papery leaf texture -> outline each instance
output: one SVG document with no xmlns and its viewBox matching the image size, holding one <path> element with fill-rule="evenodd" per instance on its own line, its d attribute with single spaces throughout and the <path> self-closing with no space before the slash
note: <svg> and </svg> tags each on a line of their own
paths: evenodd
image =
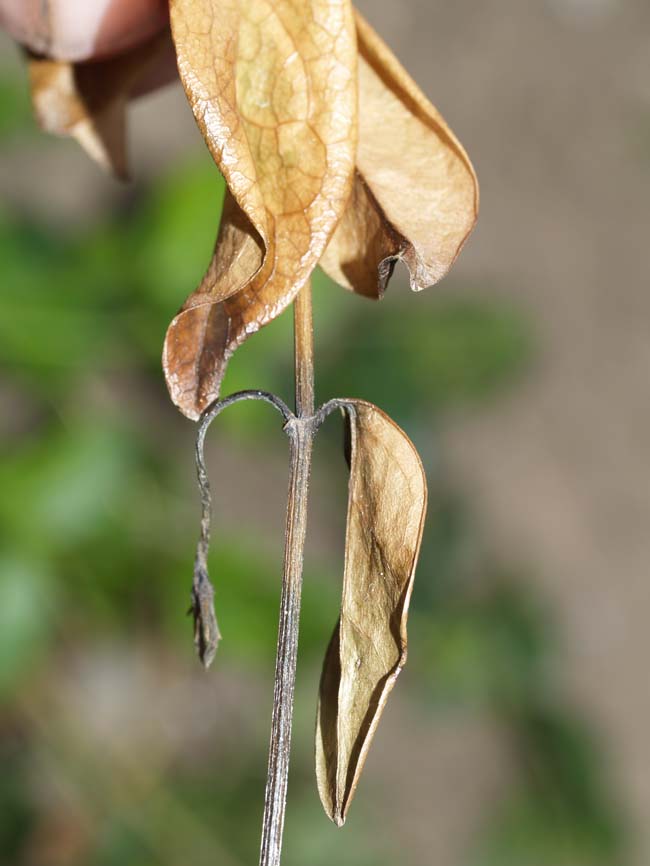
<svg viewBox="0 0 650 866">
<path fill-rule="evenodd" d="M 409 271 L 411 287 L 418 291 L 439 281 L 450 269 L 475 223 L 478 211 L 478 183 L 468 156 L 441 116 L 368 23 L 356 13 L 359 59 L 359 140 L 354 187 L 347 209 L 321 261 L 322 267 L 336 282 L 363 295 L 381 298 L 397 260 L 404 261 Z"/>
<path fill-rule="evenodd" d="M 356 145 L 357 58 L 354 16 L 349 0 L 171 0 L 170 13 L 181 79 L 201 132 L 230 189 L 214 257 L 203 281 L 170 325 L 165 341 L 163 364 L 171 397 L 184 414 L 194 419 L 217 397 L 227 360 L 249 335 L 272 320 L 291 303 L 319 260 L 345 208 L 353 180 Z"/>
<path fill-rule="evenodd" d="M 423 529 L 427 498 L 426 478 L 417 452 L 405 433 L 385 414 L 369 402 L 345 400 L 350 439 L 350 472 L 342 601 L 339 621 L 327 651 L 321 678 L 316 733 L 316 771 L 319 794 L 327 815 L 339 826 L 343 825 L 378 723 L 390 692 L 406 660 L 407 642 L 406 619 Z"/>
<path fill-rule="evenodd" d="M 160 68 L 169 69 L 170 32 L 164 31 L 146 42 L 124 53 L 108 59 L 76 63 L 32 54 L 28 56 L 29 77 L 34 111 L 38 123 L 46 132 L 75 138 L 89 156 L 103 167 L 123 178 L 127 175 L 126 128 L 126 110 L 129 99 L 165 79 L 159 73 Z"/>
</svg>

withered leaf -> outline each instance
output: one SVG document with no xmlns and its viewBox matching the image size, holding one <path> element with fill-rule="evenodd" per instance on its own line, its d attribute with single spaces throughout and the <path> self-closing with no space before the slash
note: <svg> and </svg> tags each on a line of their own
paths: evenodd
<svg viewBox="0 0 650 866">
<path fill-rule="evenodd" d="M 189 418 L 196 418 L 218 394 L 228 357 L 252 333 L 273 319 L 293 300 L 318 261 L 344 209 L 352 183 L 356 142 L 356 43 L 354 17 L 348 0 L 171 0 L 171 19 L 181 78 L 196 119 L 213 156 L 226 180 L 233 200 L 227 202 L 214 259 L 204 279 L 169 327 L 162 359 L 172 400 Z M 234 261 L 237 266 L 234 274 L 228 265 Z"/>
<path fill-rule="evenodd" d="M 29 75 L 34 113 L 39 124 L 46 132 L 75 138 L 87 153 L 104 168 L 113 171 L 119 178 L 127 175 L 127 163 L 125 133 L 127 103 L 130 98 L 147 89 L 148 81 L 157 84 L 162 81 L 159 70 L 169 68 L 170 38 L 167 31 L 151 38 L 148 42 L 110 59 L 77 63 L 55 60 L 37 55 L 28 55 Z"/>
<path fill-rule="evenodd" d="M 354 188 L 348 207 L 320 263 L 336 282 L 363 295 L 377 298 L 383 294 L 396 260 L 404 261 L 410 272 L 411 287 L 418 291 L 440 280 L 453 264 L 475 223 L 478 210 L 478 184 L 469 158 L 441 116 L 367 22 L 356 13 L 359 54 L 359 141 Z"/>
<path fill-rule="evenodd" d="M 343 824 L 387 697 L 406 660 L 406 623 L 414 573 L 419 551 L 426 508 L 427 493 L 424 472 L 416 450 L 404 432 L 376 406 L 357 399 L 349 402 L 347 411 L 351 444 L 350 474 L 341 616 L 327 651 L 321 680 L 316 733 L 316 773 L 320 798 L 329 817 L 339 826 Z"/>
</svg>

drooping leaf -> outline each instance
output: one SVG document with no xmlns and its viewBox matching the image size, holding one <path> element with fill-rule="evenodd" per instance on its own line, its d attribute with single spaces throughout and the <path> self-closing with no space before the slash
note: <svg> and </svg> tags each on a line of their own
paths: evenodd
<svg viewBox="0 0 650 866">
<path fill-rule="evenodd" d="M 371 297 L 381 297 L 397 260 L 405 261 L 410 273 L 411 287 L 417 291 L 439 281 L 451 267 L 475 223 L 478 209 L 478 185 L 472 166 L 463 148 L 440 115 L 368 23 L 356 13 L 359 51 L 359 141 L 354 188 L 347 209 L 320 263 L 332 278 L 345 287 Z"/>
<path fill-rule="evenodd" d="M 316 265 L 344 209 L 352 183 L 356 142 L 356 45 L 354 20 L 348 0 L 171 0 L 171 19 L 181 78 L 200 129 L 233 195 L 226 204 L 214 259 L 204 279 L 169 327 L 162 359 L 172 400 L 188 417 L 195 418 L 217 396 L 228 357 L 252 333 L 273 319 L 292 301 Z"/>
<path fill-rule="evenodd" d="M 406 622 L 415 567 L 420 546 L 427 499 L 426 481 L 420 459 L 408 437 L 388 416 L 371 404 L 357 399 L 347 404 L 351 451 L 343 592 L 340 618 L 327 651 L 321 680 L 316 733 L 316 770 L 319 793 L 327 815 L 339 826 L 343 824 L 387 697 L 406 660 Z"/>
<path fill-rule="evenodd" d="M 28 63 L 34 113 L 39 124 L 46 132 L 75 138 L 85 151 L 104 168 L 112 171 L 119 177 L 127 176 L 126 131 L 126 107 L 130 97 L 149 88 L 147 82 L 158 84 L 161 80 L 159 69 L 168 69 L 170 41 L 169 32 L 163 32 L 142 45 L 110 59 L 80 63 L 60 61 L 37 55 L 29 55 Z"/>
</svg>

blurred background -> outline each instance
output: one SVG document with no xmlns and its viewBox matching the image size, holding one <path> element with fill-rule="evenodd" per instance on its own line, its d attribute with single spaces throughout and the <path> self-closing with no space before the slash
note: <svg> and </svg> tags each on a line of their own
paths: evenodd
<svg viewBox="0 0 650 866">
<path fill-rule="evenodd" d="M 380 404 L 411 434 L 426 465 L 432 499 L 412 603 L 408 663 L 384 715 L 345 829 L 331 826 L 319 805 L 313 772 L 313 730 L 320 663 L 338 612 L 347 478 L 335 419 L 318 441 L 311 505 L 292 768 L 285 838 L 284 866 L 389 866 L 645 866 L 650 860 L 650 700 L 647 677 L 650 544 L 650 386 L 648 204 L 650 197 L 650 7 L 645 0 L 458 0 L 451 2 L 363 0 L 359 5 L 440 109 L 475 161 L 483 192 L 479 226 L 448 280 L 427 293 L 412 296 L 400 271 L 381 305 L 353 297 L 318 275 L 315 288 L 318 397 L 361 396 Z M 194 428 L 167 399 L 159 357 L 166 325 L 208 265 L 224 190 L 177 85 L 137 103 L 130 113 L 133 182 L 125 187 L 102 175 L 72 142 L 44 138 L 30 117 L 25 71 L 15 46 L 0 40 L 0 824 L 0 862 L 9 866 L 249 866 L 257 861 L 267 753 L 287 472 L 287 444 L 270 407 L 240 405 L 224 414 L 209 432 L 208 460 L 216 501 L 211 565 L 224 641 L 208 676 L 195 661 L 187 609 L 199 512 L 193 464 Z M 291 313 L 248 341 L 231 364 L 224 393 L 244 387 L 268 388 L 291 400 Z"/>
</svg>

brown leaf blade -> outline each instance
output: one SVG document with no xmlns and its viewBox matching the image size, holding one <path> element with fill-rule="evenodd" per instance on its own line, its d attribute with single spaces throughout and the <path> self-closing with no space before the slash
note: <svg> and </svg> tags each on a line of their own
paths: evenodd
<svg viewBox="0 0 650 866">
<path fill-rule="evenodd" d="M 424 472 L 416 450 L 404 432 L 380 410 L 368 402 L 346 400 L 351 444 L 351 462 L 346 537 L 346 550 L 341 615 L 327 652 L 321 680 L 316 735 L 316 774 L 320 797 L 327 815 L 340 827 L 344 822 L 372 740 L 388 696 L 406 660 L 407 641 L 406 624 L 413 578 L 419 551 L 426 508 L 427 492 Z"/>
<path fill-rule="evenodd" d="M 39 55 L 28 55 L 29 77 L 34 111 L 37 121 L 43 130 L 52 134 L 75 138 L 88 155 L 103 168 L 122 178 L 127 177 L 126 126 L 126 109 L 129 99 L 141 90 L 147 79 L 161 63 L 168 65 L 170 38 L 168 32 L 163 32 L 141 45 L 111 59 L 77 63 L 50 59 Z"/>
<path fill-rule="evenodd" d="M 172 0 L 171 19 L 181 78 L 197 121 L 210 150 L 226 180 L 232 197 L 222 221 L 221 236 L 231 238 L 227 258 L 237 260 L 237 280 L 225 269 L 219 241 L 207 275 L 169 327 L 162 362 L 172 400 L 189 418 L 197 418 L 205 407 L 216 398 L 228 358 L 247 337 L 274 318 L 291 303 L 317 263 L 345 207 L 352 183 L 356 142 L 356 42 L 354 17 L 348 0 Z"/>
<path fill-rule="evenodd" d="M 403 260 L 409 269 L 411 286 L 416 291 L 438 282 L 452 266 L 475 223 L 478 211 L 478 183 L 468 156 L 441 116 L 368 23 L 356 13 L 359 51 L 359 143 L 354 188 L 348 207 L 321 261 L 322 268 L 340 285 L 370 297 L 382 297 L 396 260 Z"/>
</svg>

